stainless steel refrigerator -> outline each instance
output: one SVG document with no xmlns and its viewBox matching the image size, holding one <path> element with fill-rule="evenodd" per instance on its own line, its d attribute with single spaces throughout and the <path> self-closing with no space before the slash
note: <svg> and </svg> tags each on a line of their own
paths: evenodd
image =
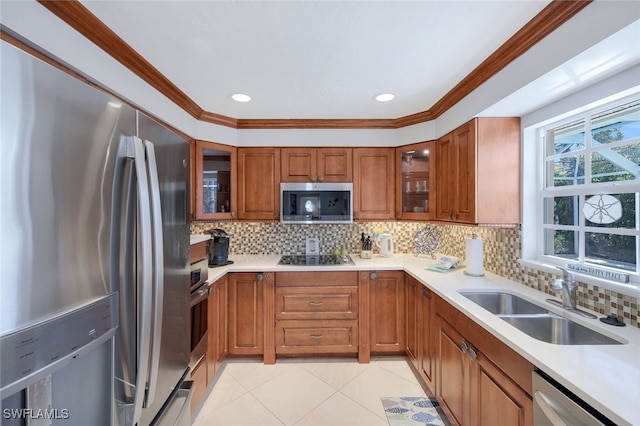
<svg viewBox="0 0 640 426">
<path fill-rule="evenodd" d="M 62 71 L 6 43 L 0 42 L 1 71 L 0 210 L 0 280 L 0 392 L 2 425 L 81 425 L 190 424 L 189 336 L 189 236 L 188 205 L 189 147 L 186 141 L 134 108 Z"/>
</svg>

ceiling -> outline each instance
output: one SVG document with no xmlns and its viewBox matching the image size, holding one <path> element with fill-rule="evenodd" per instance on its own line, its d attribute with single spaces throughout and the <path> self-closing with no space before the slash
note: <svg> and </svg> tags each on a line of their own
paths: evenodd
<svg viewBox="0 0 640 426">
<path fill-rule="evenodd" d="M 544 8 L 549 1 L 528 1 L 81 1 L 87 8 L 204 110 L 240 119 L 333 119 L 396 118 L 427 110 Z M 397 97 L 392 101 L 382 104 L 373 100 L 375 94 L 393 92 Z M 243 93 L 253 97 L 250 103 L 237 103 L 230 98 L 233 93 Z"/>
</svg>

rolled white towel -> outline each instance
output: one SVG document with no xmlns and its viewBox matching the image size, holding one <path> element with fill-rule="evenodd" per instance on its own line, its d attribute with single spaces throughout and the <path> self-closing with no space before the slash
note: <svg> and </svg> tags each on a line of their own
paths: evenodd
<svg viewBox="0 0 640 426">
<path fill-rule="evenodd" d="M 460 264 L 460 259 L 456 257 L 452 256 L 441 256 L 438 262 L 437 266 L 442 269 L 448 269 L 457 268 Z"/>
</svg>

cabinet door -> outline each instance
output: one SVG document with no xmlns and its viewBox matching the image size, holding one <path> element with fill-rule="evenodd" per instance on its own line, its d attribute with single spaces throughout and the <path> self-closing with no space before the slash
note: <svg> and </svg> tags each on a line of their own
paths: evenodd
<svg viewBox="0 0 640 426">
<path fill-rule="evenodd" d="M 280 150 L 276 148 L 238 148 L 238 218 L 243 219 L 279 219 L 279 208 L 280 202 L 279 198 L 280 186 Z"/>
<path fill-rule="evenodd" d="M 263 287 L 260 279 L 263 274 L 249 273 L 229 273 L 228 293 L 229 349 L 229 354 L 242 355 L 258 355 L 263 353 L 264 341 Z"/>
<path fill-rule="evenodd" d="M 435 160 L 437 155 L 436 150 L 436 141 L 430 141 L 400 147 L 396 149 L 396 218 L 406 220 L 427 220 L 436 218 L 436 173 Z"/>
<path fill-rule="evenodd" d="M 208 327 L 207 370 L 208 382 L 212 379 L 222 363 L 227 354 L 227 349 L 228 345 L 227 340 L 228 335 L 227 302 L 228 276 L 224 276 L 213 284 L 210 288 L 210 295 L 208 301 L 209 306 L 208 313 Z"/>
<path fill-rule="evenodd" d="M 230 219 L 235 217 L 237 209 L 236 203 L 237 177 L 236 179 L 237 148 L 211 142 L 196 141 L 195 148 L 195 216 L 197 220 L 220 219 Z"/>
<path fill-rule="evenodd" d="M 473 120 L 453 131 L 453 142 L 457 155 L 456 169 L 457 169 L 454 192 L 456 196 L 454 200 L 454 220 L 460 222 L 475 223 L 475 207 L 476 193 L 475 188 L 476 166 L 476 120 Z"/>
<path fill-rule="evenodd" d="M 448 221 L 453 220 L 455 193 L 457 175 L 456 161 L 457 153 L 453 141 L 453 134 L 450 133 L 437 140 L 437 154 L 436 161 L 437 167 L 436 202 L 436 216 L 438 220 L 443 220 Z"/>
<path fill-rule="evenodd" d="M 215 347 L 215 370 L 218 371 L 228 352 L 228 275 L 219 280 L 214 287 L 215 303 L 215 314 L 217 321 L 216 333 L 217 341 Z"/>
<path fill-rule="evenodd" d="M 281 148 L 281 182 L 313 182 L 317 180 L 317 150 L 314 148 Z"/>
<path fill-rule="evenodd" d="M 420 334 L 418 340 L 420 346 L 419 355 L 419 362 L 418 369 L 422 378 L 431 390 L 435 390 L 435 379 L 434 375 L 435 369 L 435 355 L 433 333 L 432 334 L 433 326 L 433 300 L 431 296 L 431 292 L 426 288 L 418 284 L 418 295 L 416 296 L 420 301 L 420 307 L 418 317 L 419 330 Z"/>
<path fill-rule="evenodd" d="M 405 336 L 404 287 L 404 271 L 384 271 L 370 273 L 370 324 L 371 352 L 380 352 L 403 353 L 406 347 L 404 340 Z"/>
<path fill-rule="evenodd" d="M 532 401 L 530 396 L 524 391 L 507 375 L 498 368 L 483 354 L 473 348 L 469 349 L 470 362 L 470 425 L 486 425 L 527 426 L 533 425 Z"/>
<path fill-rule="evenodd" d="M 352 149 L 348 148 L 319 148 L 317 151 L 317 179 L 321 182 L 331 182 L 333 183 L 352 182 L 353 179 L 352 174 Z"/>
<path fill-rule="evenodd" d="M 406 354 L 414 365 L 414 366 L 418 367 L 419 357 L 419 330 L 422 326 L 419 324 L 418 307 L 418 303 L 422 300 L 418 296 L 418 287 L 420 284 L 412 277 L 406 274 L 405 279 L 405 313 L 406 317 L 405 328 Z"/>
<path fill-rule="evenodd" d="M 437 338 L 438 342 L 436 396 L 441 406 L 445 411 L 452 424 L 461 425 L 465 424 L 466 407 L 468 403 L 468 365 L 466 353 L 462 346 L 465 338 L 438 316 L 438 334 Z"/>
<path fill-rule="evenodd" d="M 354 198 L 353 204 L 354 218 L 360 220 L 373 219 L 382 220 L 394 218 L 395 165 L 395 148 L 357 148 L 353 150 Z"/>
</svg>

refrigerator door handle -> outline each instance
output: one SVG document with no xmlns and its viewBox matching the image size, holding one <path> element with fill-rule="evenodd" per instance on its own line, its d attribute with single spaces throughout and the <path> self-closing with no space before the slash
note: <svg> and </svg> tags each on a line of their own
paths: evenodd
<svg viewBox="0 0 640 426">
<path fill-rule="evenodd" d="M 131 137 L 130 141 L 133 146 L 133 154 L 138 193 L 140 249 L 141 259 L 139 265 L 141 282 L 140 287 L 141 298 L 140 333 L 138 341 L 138 357 L 137 376 L 135 382 L 135 387 L 133 419 L 133 424 L 137 424 L 141 418 L 149 369 L 151 322 L 152 294 L 152 286 L 153 272 L 151 268 L 152 262 L 152 248 L 151 213 L 148 178 L 146 169 L 145 152 L 142 140 L 136 137 Z"/>
<path fill-rule="evenodd" d="M 153 324 L 151 334 L 151 345 L 150 368 L 149 379 L 145 402 L 145 406 L 149 406 L 153 403 L 157 383 L 159 364 L 160 349 L 162 330 L 164 283 L 164 257 L 163 240 L 162 217 L 159 180 L 154 145 L 148 141 L 144 141 L 147 158 L 147 170 L 149 182 L 151 209 L 151 218 L 153 241 L 153 319 Z"/>
</svg>

